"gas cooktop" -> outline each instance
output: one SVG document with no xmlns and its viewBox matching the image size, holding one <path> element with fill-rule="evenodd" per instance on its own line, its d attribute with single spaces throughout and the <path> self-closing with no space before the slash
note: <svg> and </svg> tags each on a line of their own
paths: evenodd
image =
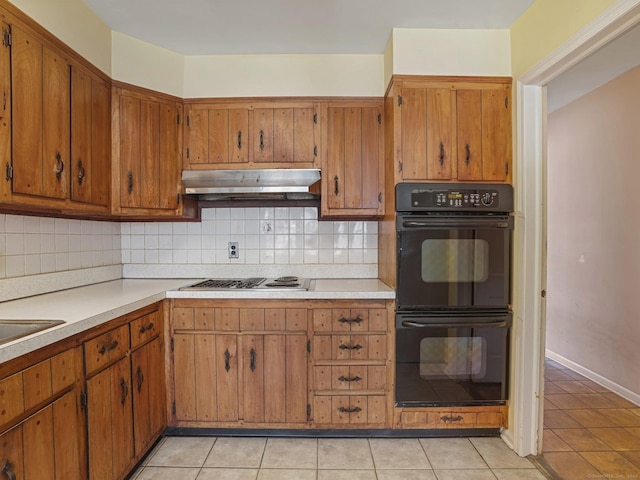
<svg viewBox="0 0 640 480">
<path fill-rule="evenodd" d="M 182 290 L 215 291 L 226 290 L 256 289 L 267 290 L 307 291 L 309 287 L 310 279 L 304 279 L 293 276 L 284 276 L 276 278 L 256 277 L 240 279 L 207 279 L 186 287 L 179 288 Z"/>
</svg>

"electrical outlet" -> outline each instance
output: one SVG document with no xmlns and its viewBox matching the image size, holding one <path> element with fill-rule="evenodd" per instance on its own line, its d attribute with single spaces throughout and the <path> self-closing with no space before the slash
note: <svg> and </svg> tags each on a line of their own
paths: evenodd
<svg viewBox="0 0 640 480">
<path fill-rule="evenodd" d="M 228 242 L 228 258 L 239 258 L 239 251 L 238 242 Z"/>
</svg>

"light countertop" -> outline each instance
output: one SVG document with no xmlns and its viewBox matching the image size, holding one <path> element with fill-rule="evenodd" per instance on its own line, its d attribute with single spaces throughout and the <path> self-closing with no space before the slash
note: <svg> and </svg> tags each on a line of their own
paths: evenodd
<svg viewBox="0 0 640 480">
<path fill-rule="evenodd" d="M 121 279 L 0 303 L 0 319 L 21 320 L 65 320 L 61 325 L 0 345 L 0 362 L 4 362 L 51 344 L 166 298 L 208 298 L 301 299 L 395 299 L 395 291 L 377 279 L 322 279 L 312 280 L 309 291 L 282 291 L 254 290 L 206 292 L 200 291 L 178 291 L 179 288 L 194 283 L 198 279 Z"/>
</svg>

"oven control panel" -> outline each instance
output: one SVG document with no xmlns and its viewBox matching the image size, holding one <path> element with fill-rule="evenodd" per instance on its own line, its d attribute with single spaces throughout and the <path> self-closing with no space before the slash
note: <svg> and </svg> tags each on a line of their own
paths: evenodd
<svg viewBox="0 0 640 480">
<path fill-rule="evenodd" d="M 433 184 L 401 183 L 396 186 L 396 211 L 442 211 L 453 210 L 474 211 L 479 210 L 509 212 L 513 210 L 513 190 L 510 185 L 500 184 Z"/>
</svg>

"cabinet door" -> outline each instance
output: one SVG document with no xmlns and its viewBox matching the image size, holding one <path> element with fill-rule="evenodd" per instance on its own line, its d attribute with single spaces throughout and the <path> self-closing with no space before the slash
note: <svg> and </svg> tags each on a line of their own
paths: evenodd
<svg viewBox="0 0 640 480">
<path fill-rule="evenodd" d="M 482 156 L 483 160 L 482 179 L 489 181 L 507 181 L 510 177 L 510 168 L 512 160 L 512 147 L 511 108 L 510 94 L 511 90 L 511 85 L 505 85 L 500 88 L 489 89 L 482 92 Z"/>
<path fill-rule="evenodd" d="M 234 108 L 229 110 L 228 114 L 229 118 L 228 122 L 229 128 L 228 134 L 229 138 L 228 144 L 229 146 L 229 157 L 227 161 L 230 163 L 246 163 L 249 159 L 249 148 L 250 142 L 249 135 L 248 110 L 244 108 Z"/>
<path fill-rule="evenodd" d="M 314 109 L 310 107 L 292 107 L 290 108 L 257 108 L 252 111 L 252 147 L 250 160 L 256 163 L 313 163 L 315 148 L 314 129 Z"/>
<path fill-rule="evenodd" d="M 86 440 L 86 419 L 80 403 L 80 396 L 78 391 L 74 390 L 53 403 L 53 427 L 55 467 L 56 479 L 67 480 L 83 480 L 87 479 L 86 451 L 87 447 Z"/>
<path fill-rule="evenodd" d="M 12 61 L 13 142 L 13 191 L 17 193 L 63 199 L 68 197 L 69 184 L 70 120 L 70 77 L 69 66 L 64 59 L 52 50 L 44 46 L 34 37 L 14 26 L 13 30 Z"/>
<path fill-rule="evenodd" d="M 240 337 L 240 368 L 242 383 L 242 417 L 246 422 L 255 423 L 260 423 L 265 421 L 264 411 L 265 405 L 265 391 L 264 376 L 266 371 L 264 353 L 264 335 L 247 335 Z M 276 378 L 275 385 L 268 388 L 275 390 L 278 389 L 282 392 L 282 387 L 278 383 L 276 373 Z M 283 363 L 276 357 L 271 357 L 274 362 L 274 366 L 277 370 L 277 365 Z M 282 345 L 277 351 L 282 352 Z"/>
<path fill-rule="evenodd" d="M 83 69 L 74 65 L 71 71 L 71 166 L 71 199 L 78 202 L 107 206 L 110 198 L 110 170 L 111 166 L 110 157 L 111 146 L 110 123 L 110 90 L 108 85 L 102 80 L 90 74 Z"/>
<path fill-rule="evenodd" d="M 140 191 L 140 204 L 136 206 L 144 208 L 158 208 L 160 195 L 160 151 L 159 147 L 160 141 L 160 105 L 156 102 L 142 100 L 140 103 L 140 155 L 139 178 L 138 182 Z"/>
<path fill-rule="evenodd" d="M 181 185 L 181 175 L 182 165 L 179 144 L 179 137 L 181 130 L 178 121 L 179 114 L 177 105 L 162 103 L 159 108 L 159 152 L 158 157 L 159 179 L 159 197 L 157 207 L 163 209 L 174 210 L 178 208 L 178 195 Z"/>
<path fill-rule="evenodd" d="M 364 215 L 369 216 L 381 213 L 383 208 L 382 201 L 383 174 L 382 163 L 383 149 L 382 122 L 382 106 L 343 106 L 332 105 L 327 107 L 324 115 L 325 123 L 325 138 L 323 142 L 323 168 L 326 178 L 322 200 L 322 216 Z"/>
<path fill-rule="evenodd" d="M 87 381 L 88 411 L 89 469 L 91 479 L 105 479 L 120 478 L 129 466 L 134 455 L 130 362 L 129 357 L 126 357 Z"/>
<path fill-rule="evenodd" d="M 120 99 L 119 111 L 120 131 L 120 176 L 121 180 L 120 193 L 120 205 L 123 207 L 137 207 L 141 206 L 140 167 L 141 143 L 140 133 L 141 111 L 141 101 L 134 97 L 122 95 Z"/>
<path fill-rule="evenodd" d="M 402 98 L 401 113 L 401 122 L 402 176 L 403 180 L 443 180 L 452 178 L 452 162 L 455 155 L 454 149 L 455 143 L 455 96 L 451 89 L 443 88 L 402 88 L 401 93 Z"/>
<path fill-rule="evenodd" d="M 141 455 L 162 430 L 166 424 L 164 410 L 165 391 L 164 386 L 162 341 L 159 337 L 135 351 L 131 353 L 133 394 L 135 455 Z"/>
<path fill-rule="evenodd" d="M 21 479 L 25 478 L 24 473 L 23 431 L 21 424 L 0 436 L 0 465 L 7 473 L 4 475 L 9 478 Z"/>
<path fill-rule="evenodd" d="M 458 180 L 482 180 L 483 156 L 482 131 L 482 91 L 475 89 L 464 89 L 456 91 L 457 97 L 457 130 L 458 134 L 457 151 L 457 160 Z"/>
</svg>

